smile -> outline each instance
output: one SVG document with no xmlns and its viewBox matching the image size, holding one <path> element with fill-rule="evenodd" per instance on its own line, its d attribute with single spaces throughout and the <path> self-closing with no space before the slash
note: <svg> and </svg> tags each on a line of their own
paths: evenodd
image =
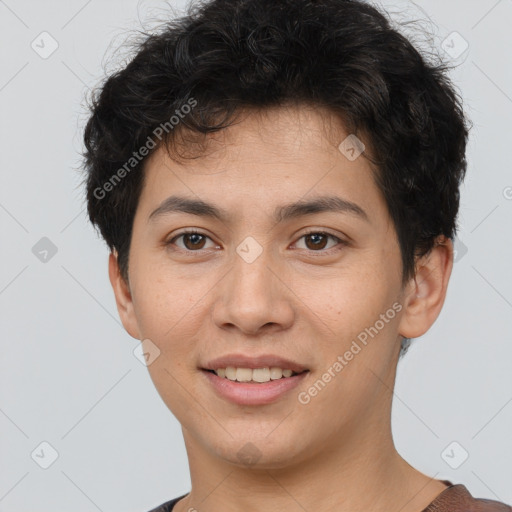
<svg viewBox="0 0 512 512">
<path fill-rule="evenodd" d="M 284 369 L 277 367 L 268 367 L 252 369 L 250 368 L 237 368 L 229 365 L 227 368 L 220 368 L 214 371 L 219 377 L 224 377 L 232 381 L 245 382 L 253 382 L 262 383 L 283 378 L 287 378 L 296 375 L 303 372 L 295 372 L 290 369 Z"/>
<path fill-rule="evenodd" d="M 255 369 L 227 367 L 226 369 L 210 370 L 203 369 L 202 373 L 206 378 L 208 383 L 213 389 L 217 396 L 239 405 L 266 405 L 274 402 L 299 385 L 309 372 L 308 370 L 298 373 L 276 367 L 272 368 L 261 368 Z"/>
</svg>

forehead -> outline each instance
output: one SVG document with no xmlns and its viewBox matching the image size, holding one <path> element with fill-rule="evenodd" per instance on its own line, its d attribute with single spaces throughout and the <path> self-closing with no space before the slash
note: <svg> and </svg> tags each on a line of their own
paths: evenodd
<svg viewBox="0 0 512 512">
<path fill-rule="evenodd" d="M 186 136 L 177 138 L 178 146 L 169 148 L 171 158 L 164 147 L 160 147 L 147 160 L 144 168 L 145 182 L 139 205 L 146 210 L 145 214 L 148 218 L 156 207 L 172 195 L 219 204 L 225 211 L 231 205 L 239 212 L 244 209 L 272 207 L 272 217 L 278 215 L 274 207 L 293 201 L 305 200 L 310 196 L 331 196 L 335 193 L 348 203 L 360 204 L 360 209 L 370 213 L 383 203 L 373 179 L 373 171 L 364 153 L 355 158 L 345 152 L 346 148 L 342 143 L 354 136 L 348 133 L 339 119 L 324 109 L 305 106 L 246 111 L 228 128 L 207 135 L 202 144 L 192 142 Z M 175 157 L 176 151 L 185 158 Z"/>
</svg>

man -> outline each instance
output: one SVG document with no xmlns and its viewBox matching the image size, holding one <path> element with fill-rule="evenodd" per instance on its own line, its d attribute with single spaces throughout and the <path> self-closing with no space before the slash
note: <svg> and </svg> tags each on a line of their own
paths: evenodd
<svg viewBox="0 0 512 512">
<path fill-rule="evenodd" d="M 391 406 L 397 363 L 409 339 L 424 335 L 441 312 L 451 271 L 460 185 L 466 169 L 465 150 L 468 132 L 461 104 L 441 65 L 429 64 L 383 15 L 365 2 L 344 0 L 215 0 L 198 6 L 142 43 L 133 61 L 106 81 L 91 105 L 91 116 L 85 131 L 88 211 L 110 248 L 109 273 L 122 323 L 130 335 L 143 341 L 152 380 L 167 406 L 181 423 L 190 466 L 192 490 L 154 510 L 180 512 L 288 510 L 400 512 L 511 511 L 507 505 L 473 498 L 462 484 L 430 478 L 412 467 L 396 452 L 391 431 Z"/>
</svg>

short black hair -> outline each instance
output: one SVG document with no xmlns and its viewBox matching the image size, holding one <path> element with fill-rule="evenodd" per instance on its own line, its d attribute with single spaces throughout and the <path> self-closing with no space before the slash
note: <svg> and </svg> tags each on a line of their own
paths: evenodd
<svg viewBox="0 0 512 512">
<path fill-rule="evenodd" d="M 112 251 L 117 250 L 121 275 L 128 282 L 129 251 L 134 217 L 144 182 L 144 159 L 138 152 L 150 154 L 163 144 L 168 148 L 186 131 L 201 137 L 229 126 L 243 108 L 263 109 L 290 103 L 324 106 L 338 116 L 346 129 L 364 142 L 375 168 L 374 179 L 383 195 L 396 230 L 401 252 L 404 282 L 414 275 L 416 258 L 431 251 L 438 234 L 454 240 L 459 202 L 459 188 L 466 171 L 465 151 L 469 128 L 460 97 L 447 75 L 450 67 L 441 61 L 431 63 L 392 24 L 385 13 L 361 0 L 212 0 L 189 5 L 186 16 L 169 20 L 159 32 L 147 34 L 137 47 L 135 56 L 123 69 L 112 74 L 93 92 L 89 105 L 90 115 L 84 133 L 88 215 Z"/>
</svg>

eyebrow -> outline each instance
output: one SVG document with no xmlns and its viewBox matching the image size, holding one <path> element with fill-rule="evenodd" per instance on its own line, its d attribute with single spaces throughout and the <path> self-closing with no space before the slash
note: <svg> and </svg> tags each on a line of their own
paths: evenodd
<svg viewBox="0 0 512 512">
<path fill-rule="evenodd" d="M 302 200 L 277 207 L 274 211 L 273 217 L 276 222 L 281 222 L 303 216 L 324 212 L 332 212 L 352 214 L 359 217 L 369 223 L 369 216 L 360 206 L 355 203 L 336 196 L 320 196 L 310 199 Z M 170 196 L 161 203 L 148 217 L 148 222 L 153 221 L 162 216 L 178 212 L 190 214 L 198 216 L 217 219 L 222 222 L 227 222 L 233 217 L 228 211 L 199 199 L 193 199 L 182 196 Z"/>
</svg>

